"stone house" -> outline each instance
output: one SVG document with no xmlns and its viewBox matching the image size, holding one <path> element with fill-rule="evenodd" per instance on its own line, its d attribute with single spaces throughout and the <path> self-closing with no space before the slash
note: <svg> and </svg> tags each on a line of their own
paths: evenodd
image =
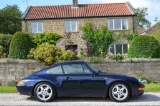
<svg viewBox="0 0 160 106">
<path fill-rule="evenodd" d="M 143 32 L 142 34 L 148 34 L 149 35 L 154 33 L 160 30 L 160 22 L 157 23 L 153 26 Z"/>
<path fill-rule="evenodd" d="M 119 3 L 97 4 L 78 4 L 78 0 L 73 0 L 73 4 L 71 5 L 65 5 L 43 6 L 29 6 L 24 13 L 22 17 L 22 30 L 25 31 L 29 32 L 30 34 L 34 34 L 48 32 L 55 32 L 63 36 L 63 38 L 58 41 L 57 41 L 56 45 L 61 48 L 68 50 L 71 50 L 80 54 L 81 50 L 84 50 L 81 52 L 86 52 L 88 47 L 87 46 L 87 42 L 83 39 L 82 38 L 83 33 L 81 29 L 84 24 L 88 22 L 90 22 L 95 26 L 93 27 L 98 28 L 102 26 L 106 26 L 109 30 L 111 30 L 115 33 L 121 32 L 122 31 L 126 33 L 133 33 L 136 29 L 136 20 L 137 18 L 135 10 L 129 2 L 123 3 Z M 115 54 L 119 54 L 117 53 L 123 54 L 127 53 L 128 45 L 128 41 L 123 38 L 121 38 L 116 42 L 115 42 L 109 47 L 108 52 Z"/>
</svg>

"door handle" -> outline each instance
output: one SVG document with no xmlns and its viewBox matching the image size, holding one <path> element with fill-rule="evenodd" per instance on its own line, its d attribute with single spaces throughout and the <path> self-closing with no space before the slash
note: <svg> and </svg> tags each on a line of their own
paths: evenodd
<svg viewBox="0 0 160 106">
<path fill-rule="evenodd" d="M 69 80 L 73 78 L 67 77 L 65 77 L 65 80 Z"/>
</svg>

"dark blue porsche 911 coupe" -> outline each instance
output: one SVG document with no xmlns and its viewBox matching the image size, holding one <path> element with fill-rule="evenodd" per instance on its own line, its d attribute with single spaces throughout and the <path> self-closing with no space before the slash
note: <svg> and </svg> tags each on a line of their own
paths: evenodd
<svg viewBox="0 0 160 106">
<path fill-rule="evenodd" d="M 105 97 L 109 96 L 113 101 L 120 102 L 126 101 L 128 99 L 132 96 L 139 96 L 143 94 L 144 92 L 144 85 L 137 80 L 136 78 L 123 75 L 111 74 L 107 73 L 103 73 L 98 70 L 86 62 L 84 61 L 70 61 L 66 62 L 63 62 L 55 64 L 52 66 L 34 73 L 24 78 L 20 81 L 18 82 L 17 86 L 16 86 L 19 93 L 22 94 L 26 95 L 33 96 L 38 100 L 42 102 L 44 102 L 51 101 L 55 99 L 55 97 Z"/>
</svg>

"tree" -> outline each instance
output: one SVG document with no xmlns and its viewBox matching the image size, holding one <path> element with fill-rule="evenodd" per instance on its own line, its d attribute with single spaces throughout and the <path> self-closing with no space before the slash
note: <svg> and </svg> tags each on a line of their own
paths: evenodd
<svg viewBox="0 0 160 106">
<path fill-rule="evenodd" d="M 25 59 L 26 59 L 28 54 L 30 50 L 33 46 L 32 41 L 30 35 L 26 32 L 16 32 L 13 36 L 10 44 L 9 53 L 9 58 Z"/>
<path fill-rule="evenodd" d="M 158 23 L 158 17 L 155 17 L 154 21 L 153 19 L 154 23 L 154 24 Z"/>
<path fill-rule="evenodd" d="M 138 8 L 136 9 L 137 13 L 137 24 L 143 26 L 145 25 L 150 26 L 151 22 L 148 22 L 150 21 L 146 19 L 146 16 L 148 16 L 148 9 L 143 7 L 144 8 Z"/>
<path fill-rule="evenodd" d="M 7 34 L 13 34 L 18 31 L 21 31 L 21 20 L 20 20 L 22 13 L 19 9 L 20 8 L 16 5 L 7 5 L 7 6 L 1 9 L 0 12 L 0 33 Z"/>
</svg>

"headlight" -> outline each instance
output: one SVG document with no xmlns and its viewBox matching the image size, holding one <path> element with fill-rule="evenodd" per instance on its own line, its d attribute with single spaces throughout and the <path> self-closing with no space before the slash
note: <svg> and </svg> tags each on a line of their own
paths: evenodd
<svg viewBox="0 0 160 106">
<path fill-rule="evenodd" d="M 18 81 L 18 83 L 16 84 L 20 85 L 24 85 L 24 82 L 22 81 Z"/>
</svg>

